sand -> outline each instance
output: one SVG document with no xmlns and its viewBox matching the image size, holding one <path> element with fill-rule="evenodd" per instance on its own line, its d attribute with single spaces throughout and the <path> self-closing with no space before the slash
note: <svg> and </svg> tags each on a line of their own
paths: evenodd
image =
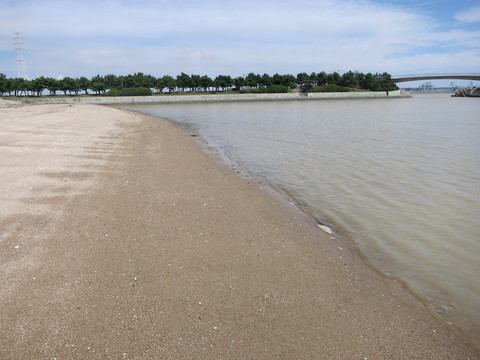
<svg viewBox="0 0 480 360">
<path fill-rule="evenodd" d="M 372 270 L 352 251 L 317 228 L 313 221 L 260 184 L 241 176 L 206 153 L 193 138 L 166 121 L 97 105 L 27 105 L 3 104 L 0 108 L 0 263 L 2 273 L 0 337 L 0 359 L 479 359 L 479 352 L 467 343 L 457 329 L 437 318 L 399 283 Z"/>
</svg>

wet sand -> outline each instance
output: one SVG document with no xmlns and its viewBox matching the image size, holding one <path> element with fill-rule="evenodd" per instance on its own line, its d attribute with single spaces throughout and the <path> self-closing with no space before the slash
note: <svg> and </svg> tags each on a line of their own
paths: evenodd
<svg viewBox="0 0 480 360">
<path fill-rule="evenodd" d="M 101 106 L 81 104 L 64 105 L 0 106 L 0 263 L 2 271 L 0 337 L 0 359 L 468 359 L 480 358 L 478 350 L 472 348 L 454 328 L 436 318 L 429 310 L 398 283 L 377 273 L 364 264 L 359 257 L 318 229 L 312 221 L 259 184 L 244 178 L 206 154 L 190 136 L 166 121 Z"/>
</svg>

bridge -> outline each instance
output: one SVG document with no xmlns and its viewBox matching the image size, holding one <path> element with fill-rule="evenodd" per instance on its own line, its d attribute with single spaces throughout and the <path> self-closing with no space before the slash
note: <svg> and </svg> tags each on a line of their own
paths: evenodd
<svg viewBox="0 0 480 360">
<path fill-rule="evenodd" d="M 423 80 L 451 79 L 454 80 L 480 80 L 480 73 L 474 73 L 468 74 L 463 73 L 459 74 L 432 74 L 412 75 L 392 76 L 391 80 L 395 83 L 412 81 Z"/>
</svg>

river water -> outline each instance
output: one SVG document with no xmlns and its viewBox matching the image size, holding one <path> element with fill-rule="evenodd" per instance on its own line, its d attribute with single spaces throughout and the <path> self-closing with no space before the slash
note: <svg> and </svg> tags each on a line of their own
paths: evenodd
<svg viewBox="0 0 480 360">
<path fill-rule="evenodd" d="M 452 98 L 444 94 L 417 95 L 410 99 L 331 100 L 307 101 L 160 105 L 130 107 L 131 110 L 169 119 L 186 127 L 200 136 L 243 172 L 271 184 L 293 198 L 304 210 L 329 227 L 339 236 L 352 244 L 375 266 L 388 275 L 402 280 L 435 311 L 447 320 L 463 327 L 471 339 L 480 339 L 480 98 Z"/>
</svg>

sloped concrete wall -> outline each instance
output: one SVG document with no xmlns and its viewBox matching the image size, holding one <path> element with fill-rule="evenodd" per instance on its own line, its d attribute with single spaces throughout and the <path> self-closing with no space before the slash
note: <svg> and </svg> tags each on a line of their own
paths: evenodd
<svg viewBox="0 0 480 360">
<path fill-rule="evenodd" d="M 110 105 L 154 104 L 171 103 L 195 103 L 228 102 L 255 101 L 275 101 L 329 99 L 348 99 L 355 98 L 359 99 L 370 98 L 403 97 L 409 97 L 409 94 L 404 94 L 398 91 L 388 93 L 384 92 L 355 92 L 333 93 L 310 93 L 306 94 L 296 93 L 268 94 L 225 94 L 203 95 L 172 95 L 150 96 L 108 97 L 107 96 L 75 97 L 74 96 L 66 98 L 62 97 L 39 98 L 31 97 L 20 99 L 21 103 L 34 104 L 41 104 L 62 103 L 67 104 L 72 103 L 80 103 Z"/>
</svg>

